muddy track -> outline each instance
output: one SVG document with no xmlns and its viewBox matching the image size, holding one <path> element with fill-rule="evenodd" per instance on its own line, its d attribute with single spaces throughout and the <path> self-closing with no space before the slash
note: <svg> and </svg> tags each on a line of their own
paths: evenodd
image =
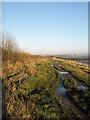
<svg viewBox="0 0 90 120">
<path fill-rule="evenodd" d="M 88 116 L 87 115 L 83 113 L 83 111 L 79 109 L 79 107 L 75 105 L 71 99 L 70 99 L 66 93 L 66 87 L 65 89 L 63 82 L 64 84 L 64 80 L 66 76 L 73 77 L 72 74 L 67 71 L 64 70 L 66 69 L 61 69 L 61 71 L 60 70 L 58 71 L 58 69 L 54 68 L 56 72 L 57 71 L 60 73 L 61 72 L 68 72 L 68 75 L 62 75 L 61 80 L 60 78 L 60 83 L 56 89 L 56 93 L 58 97 L 58 99 L 62 100 L 64 105 L 67 109 L 72 109 L 74 113 L 76 113 L 78 117 L 82 119 L 83 120 L 89 120 Z M 75 81 L 77 82 L 81 82 L 78 84 L 84 84 L 84 83 L 78 80 Z M 74 77 L 74 79 L 75 79 L 75 78 Z"/>
</svg>

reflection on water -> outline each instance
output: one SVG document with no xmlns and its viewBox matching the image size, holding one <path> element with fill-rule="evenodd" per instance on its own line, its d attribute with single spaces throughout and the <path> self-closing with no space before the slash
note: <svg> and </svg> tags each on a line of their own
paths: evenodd
<svg viewBox="0 0 90 120">
<path fill-rule="evenodd" d="M 64 87 L 64 83 L 63 85 L 65 76 L 73 78 L 72 74 L 68 72 L 67 72 L 63 69 L 62 68 L 60 65 L 60 69 L 62 70 L 58 71 L 58 72 L 62 74 L 62 77 L 61 77 L 59 86 L 56 88 L 56 92 L 59 99 L 63 101 L 63 105 L 64 104 L 66 108 L 72 109 L 80 118 L 87 119 L 87 117 L 72 101 L 70 100 L 72 99 L 69 99 L 66 93 L 66 89 Z M 81 88 L 79 89 L 83 88 L 81 89 L 87 89 L 87 85 L 86 87 L 83 82 L 79 81 L 76 79 L 75 78 L 76 82 L 76 87 Z"/>
<path fill-rule="evenodd" d="M 64 87 L 60 87 L 60 85 L 56 90 L 58 95 L 62 94 L 66 94 L 66 89 Z"/>
<path fill-rule="evenodd" d="M 80 109 L 73 104 L 73 103 L 68 97 L 66 93 L 66 89 L 65 89 L 63 84 L 65 75 L 63 75 L 60 81 L 60 83 L 58 87 L 57 86 L 56 91 L 58 98 L 60 98 L 61 101 L 62 99 L 64 106 L 65 104 L 65 107 L 73 110 L 79 117 L 83 118 L 87 118 L 87 116 L 79 110 Z M 80 84 L 81 84 L 81 83 L 80 82 Z M 83 86 L 83 85 L 82 84 L 82 86 Z"/>
<path fill-rule="evenodd" d="M 64 74 L 67 75 L 69 73 L 67 72 L 60 72 L 63 76 Z"/>
<path fill-rule="evenodd" d="M 81 85 L 76 87 L 80 88 L 78 89 L 88 90 L 89 89 L 88 86 Z"/>
<path fill-rule="evenodd" d="M 63 75 L 60 81 L 60 83 L 56 90 L 56 91 L 58 95 L 66 94 L 66 90 L 63 85 L 64 79 L 64 75 Z"/>
</svg>

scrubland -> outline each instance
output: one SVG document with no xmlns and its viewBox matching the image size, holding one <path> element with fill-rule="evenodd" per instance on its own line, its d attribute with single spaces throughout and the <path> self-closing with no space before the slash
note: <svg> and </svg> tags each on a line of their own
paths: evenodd
<svg viewBox="0 0 90 120">
<path fill-rule="evenodd" d="M 57 61 L 52 58 L 54 57 L 47 57 L 36 55 L 30 55 L 30 54 L 19 49 L 17 45 L 13 39 L 10 35 L 4 35 L 3 33 L 2 40 L 2 83 L 3 111 L 3 119 L 8 118 L 6 119 L 20 118 L 24 118 L 28 119 L 29 118 L 33 120 L 40 119 L 50 119 L 71 120 L 76 120 L 81 119 L 71 110 L 66 108 L 63 103 L 57 96 L 55 90 L 56 87 L 59 83 L 60 79 L 62 75 L 56 71 L 55 71 L 51 65 L 54 63 L 59 70 L 59 65 L 62 64 L 65 70 L 70 71 L 70 72 L 88 85 L 89 85 L 89 81 L 87 77 L 87 72 L 89 75 L 88 68 L 88 67 L 80 65 L 77 65 L 77 63 L 63 60 Z M 68 87 L 68 93 L 72 94 L 71 92 L 73 91 L 72 88 L 75 87 L 75 81 L 72 79 L 70 79 L 70 83 L 68 82 L 68 78 L 67 78 L 64 83 L 66 87 L 67 89 Z M 84 109 L 85 113 L 88 109 L 87 107 Z M 84 96 L 88 97 L 87 92 Z M 84 97 L 82 100 L 84 101 Z M 76 98 L 75 101 L 77 103 Z"/>
</svg>

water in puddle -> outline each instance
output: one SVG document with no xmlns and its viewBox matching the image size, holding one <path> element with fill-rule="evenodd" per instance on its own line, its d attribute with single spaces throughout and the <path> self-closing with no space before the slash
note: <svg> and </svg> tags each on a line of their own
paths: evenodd
<svg viewBox="0 0 90 120">
<path fill-rule="evenodd" d="M 80 88 L 78 89 L 88 90 L 89 89 L 88 86 L 81 85 L 76 87 Z"/>
<path fill-rule="evenodd" d="M 66 94 L 66 89 L 63 87 L 58 87 L 56 90 L 56 91 L 58 95 L 62 94 Z"/>
<path fill-rule="evenodd" d="M 58 87 L 56 88 L 56 92 L 59 99 L 63 101 L 63 105 L 64 104 L 66 108 L 72 109 L 76 114 L 82 118 L 86 118 L 88 117 L 77 108 L 79 107 L 76 107 L 73 103 L 68 97 L 66 93 L 66 89 L 65 89 L 63 84 L 65 75 L 63 75 L 60 81 L 60 83 Z"/>
<path fill-rule="evenodd" d="M 63 105 L 64 104 L 66 108 L 72 109 L 78 116 L 84 119 L 84 118 L 87 119 L 87 116 L 80 110 L 79 109 L 68 97 L 66 93 L 66 89 L 65 89 L 63 84 L 65 76 L 73 77 L 72 76 L 69 72 L 65 72 L 67 71 L 60 69 L 62 70 L 58 72 L 62 74 L 62 78 L 61 78 L 59 86 L 56 88 L 56 92 L 59 99 L 63 101 Z M 82 88 L 84 88 L 83 85 L 84 87 L 84 83 L 80 82 L 81 81 L 76 80 L 76 86 Z M 85 86 L 85 88 L 86 88 L 86 87 Z"/>
</svg>

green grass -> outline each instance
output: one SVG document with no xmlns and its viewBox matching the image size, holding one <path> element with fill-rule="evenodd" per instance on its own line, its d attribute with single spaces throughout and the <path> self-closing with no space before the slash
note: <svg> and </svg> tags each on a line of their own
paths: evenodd
<svg viewBox="0 0 90 120">
<path fill-rule="evenodd" d="M 60 79 L 61 75 L 57 73 L 58 74 L 58 78 L 56 78 L 55 72 L 51 66 L 51 64 L 39 64 L 41 65 L 37 65 L 37 70 L 38 68 L 37 74 L 34 75 L 36 76 L 32 76 L 28 82 L 27 82 L 23 85 L 21 87 L 18 91 L 18 94 L 22 96 L 24 96 L 25 99 L 28 95 L 29 93 L 30 97 L 30 100 L 35 103 L 35 108 L 37 105 L 38 113 L 39 114 L 41 115 L 38 117 L 42 116 L 46 118 L 59 118 L 62 111 L 64 112 L 63 110 L 63 106 L 58 100 L 55 93 L 54 88 L 55 90 L 55 85 Z"/>
<path fill-rule="evenodd" d="M 90 80 L 89 79 L 90 75 L 89 72 L 90 70 L 87 66 L 79 64 L 79 63 L 71 60 L 57 59 L 59 60 L 55 60 L 56 66 L 59 66 L 61 63 L 63 67 L 66 71 L 72 72 L 70 73 L 78 79 L 84 82 L 85 84 L 90 85 Z"/>
<path fill-rule="evenodd" d="M 74 101 L 76 105 L 90 117 L 90 107 L 89 109 L 90 103 L 90 92 L 88 91 L 81 90 L 77 88 L 70 88 L 72 89 L 68 89 L 67 92 L 68 96 Z"/>
<path fill-rule="evenodd" d="M 9 118 L 15 117 L 19 118 L 19 117 L 23 118 L 40 119 L 44 119 L 44 118 L 48 119 L 52 118 L 53 119 L 68 120 L 72 120 L 73 118 L 76 120 L 77 115 L 72 112 L 71 110 L 67 110 L 63 104 L 57 97 L 55 90 L 55 88 L 58 84 L 60 80 L 61 76 L 61 74 L 56 72 L 52 67 L 51 64 L 53 63 L 52 59 L 51 61 L 47 60 L 40 62 L 40 60 L 39 60 L 34 63 L 35 67 L 33 67 L 33 71 L 31 74 L 31 70 L 32 66 L 29 70 L 29 67 L 25 65 L 22 66 L 24 66 L 24 70 L 22 70 L 22 74 L 20 74 L 16 77 L 12 77 L 13 81 L 13 83 L 24 76 L 22 75 L 30 72 L 30 77 L 27 82 L 26 82 L 17 88 L 14 83 L 12 87 L 10 84 L 11 80 L 11 77 L 8 81 L 6 78 L 3 80 L 3 90 L 5 94 L 5 103 L 7 107 L 7 111 Z M 6 86 L 8 87 L 5 87 Z"/>
<path fill-rule="evenodd" d="M 72 78 L 66 77 L 64 81 L 64 87 L 68 89 L 69 89 L 76 86 L 76 81 Z"/>
</svg>

